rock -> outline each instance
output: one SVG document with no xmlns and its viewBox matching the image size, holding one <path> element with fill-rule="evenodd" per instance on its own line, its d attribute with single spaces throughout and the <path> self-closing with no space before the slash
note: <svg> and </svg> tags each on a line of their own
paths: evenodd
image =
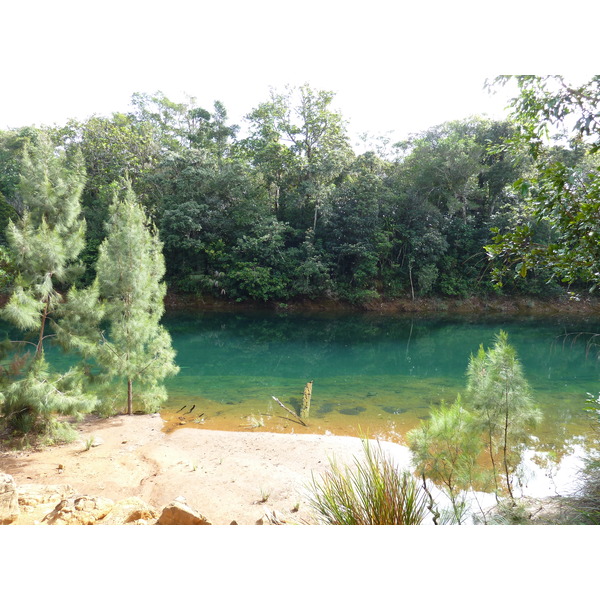
<svg viewBox="0 0 600 600">
<path fill-rule="evenodd" d="M 22 484 L 17 487 L 19 505 L 25 510 L 29 511 L 41 504 L 52 504 L 55 506 L 60 502 L 66 498 L 75 495 L 75 490 L 68 484 L 49 485 L 37 484 Z"/>
<path fill-rule="evenodd" d="M 20 513 L 17 489 L 14 480 L 12 476 L 4 473 L 0 473 L 0 525 L 4 525 L 12 523 L 17 520 Z"/>
<path fill-rule="evenodd" d="M 162 512 L 156 524 L 159 525 L 211 525 L 211 522 L 201 514 L 180 501 L 175 500 L 163 508 Z"/>
<path fill-rule="evenodd" d="M 112 500 L 106 498 L 90 496 L 73 496 L 63 500 L 57 505 L 53 511 L 44 517 L 43 522 L 52 525 L 91 525 L 102 519 L 112 510 L 114 503 Z"/>
<path fill-rule="evenodd" d="M 120 501 L 116 502 L 107 516 L 97 523 L 99 525 L 118 525 L 131 524 L 135 525 L 154 524 L 159 516 L 158 511 L 141 499 L 137 497 L 131 497 Z"/>
</svg>

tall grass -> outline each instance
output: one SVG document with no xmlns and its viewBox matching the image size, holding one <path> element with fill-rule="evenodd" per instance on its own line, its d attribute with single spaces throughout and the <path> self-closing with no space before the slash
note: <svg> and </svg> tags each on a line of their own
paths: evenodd
<svg viewBox="0 0 600 600">
<path fill-rule="evenodd" d="M 365 456 L 364 461 L 355 460 L 354 468 L 338 466 L 334 460 L 330 460 L 330 470 L 317 480 L 313 474 L 312 483 L 308 485 L 308 504 L 320 522 L 327 524 L 350 525 L 414 525 L 422 523 L 427 510 L 427 498 L 418 481 L 408 472 L 399 470 L 390 458 L 384 454 L 379 444 L 374 450 L 367 440 L 362 440 Z"/>
</svg>

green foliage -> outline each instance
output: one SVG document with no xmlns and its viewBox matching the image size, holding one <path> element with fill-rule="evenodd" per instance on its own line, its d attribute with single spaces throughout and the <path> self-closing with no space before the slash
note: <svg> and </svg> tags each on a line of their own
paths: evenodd
<svg viewBox="0 0 600 600">
<path fill-rule="evenodd" d="M 104 307 L 104 317 L 108 324 L 108 337 L 103 339 L 95 358 L 105 378 L 112 384 L 119 382 L 127 385 L 127 409 L 130 415 L 133 411 L 133 383 L 138 389 L 137 396 L 146 411 L 155 411 L 166 398 L 166 391 L 161 383 L 166 376 L 177 374 L 178 368 L 174 362 L 175 353 L 171 346 L 170 336 L 160 322 L 164 309 L 165 284 L 161 282 L 165 269 L 162 246 L 157 234 L 150 225 L 128 182 L 122 199 L 115 195 L 111 209 L 111 217 L 107 227 L 108 235 L 100 247 L 97 268 L 97 280 L 98 292 Z M 117 387 L 113 394 L 119 394 Z"/>
<path fill-rule="evenodd" d="M 427 479 L 440 486 L 450 501 L 452 508 L 451 522 L 462 523 L 469 511 L 467 500 L 469 490 L 487 490 L 491 485 L 497 499 L 506 488 L 512 505 L 516 507 L 514 495 L 514 478 L 519 475 L 519 469 L 531 430 L 541 419 L 541 413 L 531 400 L 529 388 L 514 348 L 508 344 L 508 335 L 500 330 L 493 348 L 486 350 L 481 347 L 477 355 L 471 357 L 467 373 L 468 411 L 460 397 L 450 406 L 443 403 L 439 408 L 430 410 L 430 420 L 409 432 L 407 437 L 417 471 L 425 484 Z M 484 454 L 491 465 L 491 475 L 485 467 Z M 436 521 L 441 516 L 438 511 Z"/>
<path fill-rule="evenodd" d="M 514 500 L 514 480 L 530 435 L 531 428 L 541 420 L 541 413 L 532 401 L 528 384 L 524 376 L 521 364 L 517 357 L 515 349 L 509 345 L 507 333 L 502 331 L 497 335 L 495 345 L 486 351 L 481 346 L 476 356 L 471 357 L 467 371 L 469 403 L 473 410 L 483 437 L 492 466 L 494 475 L 496 495 L 501 491 L 499 479 L 501 470 L 510 499 Z"/>
<path fill-rule="evenodd" d="M 309 228 L 315 231 L 322 212 L 326 210 L 336 179 L 351 160 L 352 154 L 341 115 L 330 108 L 335 94 L 321 90 L 314 90 L 307 85 L 287 89 L 280 93 L 272 92 L 270 101 L 263 103 L 247 116 L 251 129 L 251 134 L 246 146 L 250 149 L 256 165 L 262 171 L 269 186 L 276 214 L 279 218 L 293 222 L 304 232 Z"/>
<path fill-rule="evenodd" d="M 551 295 L 564 292 L 564 282 L 594 281 L 597 262 L 596 207 L 598 163 L 592 152 L 597 131 L 594 86 L 559 86 L 560 101 L 542 92 L 552 79 L 519 78 L 528 100 L 514 105 L 516 120 L 499 122 L 476 118 L 440 124 L 392 146 L 356 156 L 350 145 L 344 119 L 334 106 L 335 94 L 306 85 L 275 91 L 247 115 L 248 135 L 238 140 L 239 127 L 228 123 L 226 107 L 218 101 L 208 110 L 191 98 L 177 103 L 160 92 L 134 94 L 132 113 L 90 118 L 47 131 L 54 143 L 74 163 L 82 157 L 87 177 L 81 200 L 88 233 L 78 257 L 87 268 L 77 281 L 78 287 L 90 286 L 114 193 L 125 176 L 153 224 L 160 229 L 167 269 L 164 279 L 173 290 L 260 302 L 329 297 L 360 304 L 372 298 L 439 295 L 462 297 L 492 293 L 487 253 L 494 257 L 499 277 L 505 267 L 527 278 L 504 288 L 504 293 Z M 18 153 L 40 135 L 35 129 L 0 133 L 0 224 L 24 215 L 18 184 Z M 565 116 L 574 118 L 579 134 L 551 149 L 532 137 L 541 133 L 531 124 L 547 118 L 553 127 Z M 575 119 L 577 109 L 585 116 Z"/>
<path fill-rule="evenodd" d="M 78 416 L 92 411 L 96 403 L 95 396 L 85 393 L 83 386 L 83 374 L 79 369 L 73 368 L 63 374 L 53 373 L 44 358 L 40 356 L 31 363 L 25 375 L 7 386 L 2 395 L 2 419 L 11 431 L 25 434 L 30 433 L 53 436 L 52 432 L 56 430 L 55 415 Z M 61 429 L 69 427 L 64 422 Z"/>
<path fill-rule="evenodd" d="M 595 76 L 582 85 L 574 86 L 560 76 L 504 76 L 496 80 L 496 84 L 504 84 L 511 79 L 517 82 L 519 93 L 511 102 L 516 131 L 510 139 L 510 150 L 526 148 L 533 164 L 527 176 L 516 181 L 515 187 L 522 196 L 522 204 L 515 209 L 512 225 L 507 230 L 495 229 L 493 243 L 485 247 L 496 266 L 495 276 L 499 283 L 509 276 L 522 277 L 542 267 L 561 282 L 585 282 L 595 288 L 599 280 L 598 265 L 600 261 L 598 217 L 600 209 L 600 164 L 597 153 L 600 148 L 600 121 L 598 117 L 598 106 L 600 102 L 600 77 Z M 542 224 L 547 224 L 548 237 L 541 238 L 536 234 Z"/>
<path fill-rule="evenodd" d="M 426 511 L 426 496 L 416 480 L 407 472 L 400 471 L 391 459 L 384 454 L 380 446 L 373 450 L 367 440 L 363 440 L 365 458 L 362 462 L 356 459 L 354 471 L 347 466 L 343 468 L 331 461 L 330 470 L 318 480 L 313 476 L 312 485 L 309 486 L 309 504 L 322 523 L 326 524 L 349 525 L 416 525 L 423 521 Z"/>
<path fill-rule="evenodd" d="M 481 481 L 481 471 L 477 463 L 478 458 L 483 447 L 473 416 L 463 406 L 460 397 L 450 406 L 443 404 L 438 408 L 430 410 L 430 420 L 408 433 L 409 447 L 413 453 L 417 471 L 423 479 L 427 478 L 440 485 L 451 502 L 454 522 L 460 524 L 464 521 L 468 508 L 466 500 L 468 489 L 472 487 L 476 481 Z"/>
<path fill-rule="evenodd" d="M 57 153 L 49 137 L 39 132 L 35 145 L 25 145 L 18 196 L 22 213 L 19 219 L 8 223 L 7 236 L 11 257 L 16 273 L 9 300 L 1 312 L 1 316 L 22 331 L 36 335 L 36 342 L 23 342 L 35 349 L 32 357 L 25 356 L 15 361 L 23 367 L 19 378 L 12 372 L 12 380 L 4 391 L 1 408 L 3 419 L 10 429 L 23 433 L 48 431 L 54 427 L 54 414 L 71 415 L 92 410 L 96 400 L 83 392 L 81 370 L 76 367 L 63 374 L 50 372 L 44 358 L 44 343 L 50 337 L 55 337 L 61 321 L 68 313 L 68 306 L 63 304 L 64 292 L 78 272 L 77 258 L 83 247 L 85 224 L 81 218 L 80 198 L 86 180 L 80 153 L 68 156 L 64 153 Z M 49 333 L 47 326 L 51 323 L 54 327 L 54 333 Z"/>
</svg>

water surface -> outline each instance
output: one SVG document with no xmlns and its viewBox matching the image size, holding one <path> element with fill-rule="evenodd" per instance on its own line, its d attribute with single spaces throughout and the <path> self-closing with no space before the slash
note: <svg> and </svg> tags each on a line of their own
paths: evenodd
<svg viewBox="0 0 600 600">
<path fill-rule="evenodd" d="M 172 312 L 164 320 L 172 336 L 181 373 L 168 382 L 169 400 L 162 413 L 172 426 L 184 425 L 231 430 L 293 431 L 297 433 L 371 434 L 402 442 L 406 432 L 428 418 L 430 408 L 444 401 L 452 402 L 465 389 L 468 359 L 482 345 L 490 348 L 499 329 L 507 331 L 522 363 L 533 394 L 545 417 L 535 432 L 538 447 L 559 457 L 590 435 L 590 423 L 584 408 L 588 394 L 598 395 L 598 353 L 589 336 L 576 333 L 600 333 L 600 320 L 572 319 L 429 317 L 401 317 L 366 314 L 342 315 L 252 313 Z M 314 381 L 309 427 L 298 424 L 272 399 L 273 395 L 292 410 L 299 411 L 305 382 Z"/>
</svg>

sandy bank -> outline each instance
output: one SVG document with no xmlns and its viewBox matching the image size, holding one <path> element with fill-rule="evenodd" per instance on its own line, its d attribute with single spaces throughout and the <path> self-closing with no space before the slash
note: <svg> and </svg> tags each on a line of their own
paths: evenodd
<svg viewBox="0 0 600 600">
<path fill-rule="evenodd" d="M 307 523 L 314 521 L 304 498 L 306 484 L 311 481 L 311 477 L 327 470 L 332 457 L 340 463 L 351 463 L 363 453 L 360 439 L 340 436 L 283 434 L 259 432 L 231 432 L 184 428 L 165 434 L 160 416 L 117 416 L 103 421 L 92 417 L 79 426 L 80 439 L 74 443 L 36 451 L 0 453 L 0 469 L 12 475 L 17 483 L 69 484 L 81 494 L 98 495 L 117 500 L 136 495 L 156 507 L 160 507 L 182 495 L 188 504 L 209 518 L 213 524 L 255 524 L 266 512 L 275 510 L 294 522 Z M 409 454 L 407 449 L 389 442 L 382 442 L 382 447 L 402 465 L 408 464 Z M 23 515 L 20 524 L 31 523 L 35 516 Z"/>
</svg>

